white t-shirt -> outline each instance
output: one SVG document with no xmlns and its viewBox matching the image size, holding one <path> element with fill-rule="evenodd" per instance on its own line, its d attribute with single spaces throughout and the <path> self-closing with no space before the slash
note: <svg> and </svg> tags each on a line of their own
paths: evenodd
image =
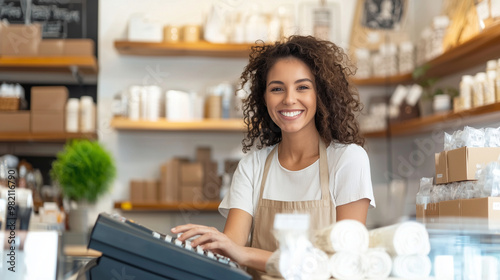
<svg viewBox="0 0 500 280">
<path fill-rule="evenodd" d="M 355 144 L 345 144 L 333 143 L 327 147 L 327 154 L 329 174 L 329 187 L 331 198 L 335 207 L 366 198 L 370 199 L 370 206 L 375 208 L 368 155 L 363 148 Z M 321 199 L 319 168 L 319 159 L 308 167 L 297 171 L 290 171 L 280 165 L 277 151 L 273 157 L 263 195 L 264 199 L 284 201 L 298 201 L 317 200 Z M 265 162 L 267 157 L 275 146 L 270 146 L 246 155 L 239 163 L 233 177 L 231 188 L 219 206 L 219 212 L 226 218 L 230 208 L 237 208 L 245 211 L 253 216 L 257 207 Z"/>
</svg>

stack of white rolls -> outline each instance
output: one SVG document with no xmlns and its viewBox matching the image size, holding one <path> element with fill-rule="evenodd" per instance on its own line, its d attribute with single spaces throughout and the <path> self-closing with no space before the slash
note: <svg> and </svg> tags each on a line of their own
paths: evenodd
<svg viewBox="0 0 500 280">
<path fill-rule="evenodd" d="M 356 279 L 373 278 L 382 279 L 390 275 L 392 262 L 390 257 L 384 250 L 376 249 L 369 249 L 369 234 L 364 224 L 354 220 L 342 220 L 319 231 L 315 237 L 314 242 L 315 246 L 330 254 L 329 268 L 332 276 L 337 279 Z"/>
<path fill-rule="evenodd" d="M 428 233 L 424 225 L 412 221 L 408 221 L 393 225 L 376 229 L 369 231 L 370 248 L 384 248 L 390 254 L 393 259 L 392 276 L 408 279 L 414 279 L 428 277 L 430 274 L 432 266 L 428 255 L 430 251 L 430 245 Z"/>
</svg>

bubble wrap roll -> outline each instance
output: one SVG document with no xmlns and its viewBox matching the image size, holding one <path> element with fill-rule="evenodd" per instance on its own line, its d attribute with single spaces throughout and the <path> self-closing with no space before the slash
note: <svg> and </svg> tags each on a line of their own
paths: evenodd
<svg viewBox="0 0 500 280">
<path fill-rule="evenodd" d="M 358 252 L 363 252 L 368 249 L 369 237 L 366 227 L 361 223 L 355 220 L 341 220 L 321 230 L 316 234 L 314 242 L 315 246 L 330 254 L 337 252 L 351 251 Z"/>
<path fill-rule="evenodd" d="M 364 257 L 360 253 L 348 252 L 339 252 L 334 254 L 330 258 L 329 263 L 329 267 L 331 275 L 336 279 L 348 279 L 350 280 L 363 279 L 365 270 L 364 265 L 365 264 Z"/>
<path fill-rule="evenodd" d="M 383 279 L 387 278 L 390 274 L 392 269 L 392 260 L 388 253 L 384 249 L 376 248 L 374 249 L 370 249 L 364 254 L 365 268 L 365 277 L 369 279 Z"/>
<path fill-rule="evenodd" d="M 429 276 L 432 268 L 431 261 L 427 255 L 401 255 L 394 257 L 393 262 L 392 275 L 404 279 L 420 279 Z"/>
<path fill-rule="evenodd" d="M 430 253 L 430 245 L 428 233 L 424 225 L 420 223 L 411 221 L 408 221 L 397 224 L 372 230 L 369 231 L 369 247 L 372 248 L 380 247 L 385 248 L 388 253 L 392 256 L 417 254 L 426 255 Z"/>
</svg>

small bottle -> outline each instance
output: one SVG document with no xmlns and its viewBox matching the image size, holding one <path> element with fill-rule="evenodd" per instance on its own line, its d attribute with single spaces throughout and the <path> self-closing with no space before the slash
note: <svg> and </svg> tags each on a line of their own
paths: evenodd
<svg viewBox="0 0 500 280">
<path fill-rule="evenodd" d="M 474 78 L 470 75 L 463 75 L 460 84 L 460 97 L 462 98 L 463 106 L 462 108 L 465 110 L 472 108 L 472 102 L 471 102 L 473 91 Z"/>
<path fill-rule="evenodd" d="M 66 105 L 66 122 L 65 124 L 66 132 L 74 133 L 78 132 L 79 128 L 79 109 L 80 105 L 79 103 L 79 99 L 75 98 L 69 98 Z"/>
<path fill-rule="evenodd" d="M 495 60 L 491 60 L 487 62 L 487 73 L 486 71 L 487 78 L 485 92 L 485 97 L 484 104 L 490 104 L 495 103 L 496 99 L 495 90 L 496 75 L 497 65 L 497 61 Z"/>
<path fill-rule="evenodd" d="M 140 116 L 140 112 L 141 96 L 142 87 L 140 86 L 131 86 L 129 90 L 128 107 L 128 116 L 130 120 L 139 120 Z"/>
<path fill-rule="evenodd" d="M 92 97 L 88 96 L 82 96 L 80 102 L 80 131 L 85 133 L 88 132 L 93 132 L 95 131 L 95 127 L 94 122 L 95 122 L 94 111 L 94 106 Z"/>
<path fill-rule="evenodd" d="M 496 78 L 495 82 L 496 86 L 496 102 L 500 102 L 500 59 L 498 59 L 496 73 Z"/>
<path fill-rule="evenodd" d="M 473 85 L 474 90 L 473 94 L 472 103 L 473 107 L 477 107 L 485 105 L 484 104 L 484 100 L 486 84 L 487 77 L 485 72 L 481 72 L 477 73 L 474 79 L 474 87 Z"/>
</svg>

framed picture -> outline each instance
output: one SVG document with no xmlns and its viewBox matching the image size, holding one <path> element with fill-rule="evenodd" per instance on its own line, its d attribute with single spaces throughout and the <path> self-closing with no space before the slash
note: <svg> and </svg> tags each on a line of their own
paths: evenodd
<svg viewBox="0 0 500 280">
<path fill-rule="evenodd" d="M 301 4 L 299 18 L 299 33 L 302 35 L 311 35 L 321 39 L 328 40 L 338 44 L 341 40 L 341 30 L 340 11 L 340 7 L 338 3 L 329 3 L 321 4 L 317 2 L 306 2 Z"/>
<path fill-rule="evenodd" d="M 363 16 L 361 20 L 362 25 L 368 28 L 375 29 L 383 29 L 392 30 L 399 29 L 404 12 L 405 6 L 404 0 L 365 0 L 363 8 Z"/>
</svg>

